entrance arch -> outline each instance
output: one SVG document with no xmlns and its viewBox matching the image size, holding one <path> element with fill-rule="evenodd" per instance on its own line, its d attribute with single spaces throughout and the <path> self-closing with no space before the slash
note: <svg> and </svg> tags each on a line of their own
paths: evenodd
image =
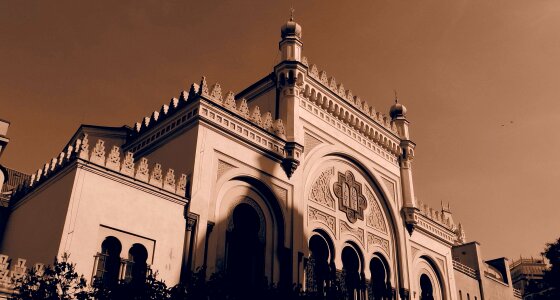
<svg viewBox="0 0 560 300">
<path fill-rule="evenodd" d="M 265 225 L 253 207 L 245 203 L 241 203 L 234 208 L 232 219 L 232 228 L 226 233 L 226 273 L 229 281 L 233 289 L 240 293 L 253 289 L 257 286 L 260 286 L 264 280 L 264 241 L 258 234 Z"/>
<path fill-rule="evenodd" d="M 345 299 L 352 300 L 356 300 L 363 299 L 363 286 L 362 282 L 363 276 L 361 276 L 362 266 L 361 261 L 361 256 L 356 248 L 350 245 L 346 245 L 343 249 L 341 253 L 341 257 L 343 266 L 342 272 L 343 278 L 342 277 L 343 290 L 345 295 Z"/>
</svg>

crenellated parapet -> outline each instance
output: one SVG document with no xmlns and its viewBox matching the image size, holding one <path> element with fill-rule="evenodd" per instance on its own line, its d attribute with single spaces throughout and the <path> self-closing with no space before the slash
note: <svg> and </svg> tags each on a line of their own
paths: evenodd
<svg viewBox="0 0 560 300">
<path fill-rule="evenodd" d="M 230 91 L 224 95 L 220 84 L 218 83 L 209 86 L 205 77 L 203 75 L 200 84 L 193 83 L 190 87 L 189 91 L 182 91 L 178 98 L 172 98 L 169 104 L 163 104 L 159 111 L 154 111 L 151 115 L 146 117 L 135 125 L 135 137 L 155 127 L 160 123 L 162 123 L 169 117 L 175 114 L 175 112 L 201 98 L 208 100 L 226 109 L 235 114 L 239 117 L 252 123 L 264 130 L 281 138 L 285 138 L 285 130 L 281 119 L 273 119 L 271 111 L 262 113 L 259 106 L 255 106 L 249 107 L 246 99 L 242 99 L 236 100 L 235 94 Z"/>
<path fill-rule="evenodd" d="M 301 106 L 323 119 L 330 124 L 363 144 L 367 147 L 379 153 L 387 159 L 397 164 L 397 158 L 402 155 L 401 143 L 396 126 L 389 116 L 384 115 L 368 105 L 366 102 L 361 100 L 359 96 L 354 96 L 352 91 L 345 89 L 343 84 L 337 84 L 333 77 L 328 78 L 325 71 L 319 72 L 315 65 L 311 65 L 308 71 L 311 78 L 315 79 L 315 83 L 311 82 L 302 83 L 300 89 L 300 95 L 306 101 L 310 102 L 313 105 L 308 107 L 303 101 Z M 390 153 L 390 157 L 385 156 L 379 148 Z M 373 143 L 378 147 L 372 146 Z"/>
<path fill-rule="evenodd" d="M 31 175 L 30 180 L 25 182 L 16 189 L 12 199 L 17 200 L 36 189 L 49 179 L 54 176 L 67 166 L 77 160 L 98 166 L 145 183 L 154 187 L 177 195 L 181 197 L 186 197 L 187 175 L 183 174 L 177 177 L 173 169 L 168 169 L 165 173 L 160 164 L 156 163 L 151 166 L 148 163 L 148 158 L 142 157 L 137 163 L 132 152 L 121 153 L 121 148 L 117 146 L 107 147 L 104 140 L 98 139 L 92 147 L 86 133 L 82 139 L 76 139 L 75 143 L 67 147 L 67 149 L 52 159 Z"/>
<path fill-rule="evenodd" d="M 19 258 L 15 260 L 10 258 L 6 255 L 0 253 L 0 296 L 3 292 L 8 294 L 12 292 L 18 279 L 22 278 L 26 273 L 28 269 L 26 265 L 27 260 L 25 259 Z M 45 268 L 44 264 L 37 263 L 34 267 L 34 269 L 39 276 L 44 272 Z"/>
<path fill-rule="evenodd" d="M 192 84 L 188 91 L 181 92 L 179 98 L 173 98 L 168 105 L 164 104 L 159 111 L 154 111 L 150 116 L 146 117 L 140 122 L 136 123 L 134 132 L 123 148 L 135 152 L 140 152 L 150 147 L 154 147 L 161 140 L 173 134 L 178 130 L 197 120 L 202 120 L 215 126 L 224 131 L 240 137 L 246 141 L 274 155 L 284 166 L 292 153 L 297 152 L 295 156 L 299 157 L 301 149 L 294 150 L 286 141 L 286 129 L 282 119 L 274 119 L 272 112 L 263 112 L 260 107 L 256 105 L 250 106 L 246 98 L 236 99 L 236 95 L 230 91 L 224 94 L 220 83 L 208 85 L 206 78 L 202 77 L 201 82 Z M 293 171 L 292 168 L 285 168 L 289 177 Z"/>
<path fill-rule="evenodd" d="M 391 120 L 390 116 L 388 116 L 375 110 L 374 106 L 369 106 L 366 101 L 363 101 L 358 95 L 354 95 L 350 89 L 346 89 L 343 83 L 337 83 L 337 82 L 334 76 L 328 76 L 326 71 L 319 71 L 317 65 L 313 64 L 309 65 L 307 58 L 304 58 L 305 64 L 309 66 L 308 71 L 308 76 L 314 79 L 324 87 L 328 89 L 332 94 L 337 96 L 368 117 L 392 133 L 399 134 L 396 127 Z M 310 94 L 315 98 L 318 94 L 313 94 L 312 87 L 305 86 L 305 92 Z M 322 100 L 320 97 L 318 101 Z"/>
<path fill-rule="evenodd" d="M 417 200 L 418 209 L 415 218 L 418 222 L 418 225 L 421 226 L 449 242 L 455 245 L 458 244 L 462 244 L 466 242 L 465 232 L 461 223 L 455 225 L 448 205 L 447 208 L 443 207 L 439 210 L 433 208 L 419 200 Z M 432 222 L 441 226 L 432 226 L 428 225 L 428 222 L 423 222 L 419 221 L 418 215 Z M 440 228 L 443 228 L 447 230 L 441 230 Z"/>
</svg>

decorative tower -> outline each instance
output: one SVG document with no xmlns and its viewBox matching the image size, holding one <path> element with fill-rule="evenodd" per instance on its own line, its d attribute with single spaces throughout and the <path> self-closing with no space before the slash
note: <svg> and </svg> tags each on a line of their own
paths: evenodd
<svg viewBox="0 0 560 300">
<path fill-rule="evenodd" d="M 296 125 L 299 118 L 299 110 L 298 99 L 303 91 L 303 87 L 304 77 L 307 73 L 307 67 L 302 62 L 302 53 L 303 43 L 301 42 L 302 30 L 301 26 L 294 21 L 292 8 L 292 13 L 289 21 L 281 27 L 281 39 L 279 46 L 282 61 L 274 67 L 274 73 L 276 78 L 278 117 L 284 121 L 286 137 L 286 158 L 283 160 L 282 165 L 288 177 L 292 176 L 299 164 L 303 151 L 303 128 Z"/>
<path fill-rule="evenodd" d="M 281 61 L 301 61 L 303 44 L 301 41 L 302 33 L 302 29 L 300 25 L 294 21 L 294 10 L 292 7 L 290 20 L 282 26 L 281 31 L 281 35 L 282 39 L 279 44 L 279 48 L 281 52 Z"/>
<path fill-rule="evenodd" d="M 405 215 L 405 221 L 410 235 L 417 224 L 417 220 L 415 218 L 415 214 L 418 210 L 416 203 L 412 175 L 412 161 L 414 157 L 414 152 L 415 144 L 410 140 L 409 129 L 409 122 L 406 118 L 406 107 L 399 102 L 397 97 L 395 94 L 395 103 L 390 110 L 390 116 L 397 128 L 401 141 L 400 145 L 402 152 L 399 158 L 400 168 L 403 199 L 403 211 Z"/>
</svg>

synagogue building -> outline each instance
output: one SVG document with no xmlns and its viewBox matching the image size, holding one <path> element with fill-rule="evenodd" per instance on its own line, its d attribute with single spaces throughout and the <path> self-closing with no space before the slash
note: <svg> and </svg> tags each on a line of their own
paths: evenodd
<svg viewBox="0 0 560 300">
<path fill-rule="evenodd" d="M 37 264 L 51 263 L 53 258 L 68 253 L 78 272 L 90 280 L 96 278 L 108 285 L 145 276 L 149 267 L 170 286 L 185 280 L 192 271 L 203 268 L 207 275 L 224 272 L 239 290 L 249 289 L 266 280 L 282 286 L 300 285 L 303 290 L 326 297 L 333 288 L 341 289 L 347 299 L 397 299 L 450 300 L 519 299 L 519 294 L 513 289 L 508 259 L 484 260 L 478 243 L 467 241 L 463 227 L 455 220 L 448 206 L 434 209 L 418 200 L 415 195 L 413 170 L 415 147 L 406 108 L 396 98 L 390 108 L 377 110 L 303 56 L 302 27 L 292 19 L 282 26 L 279 47 L 281 60 L 268 75 L 238 93 L 233 93 L 204 77 L 132 126 L 113 127 L 82 125 L 54 157 L 29 176 L 19 173 L 20 182 L 8 191 L 0 234 L 0 289 L 9 290 L 11 280 Z M 3 182 L 12 182 L 8 170 L 2 168 Z M 7 146 L 7 122 L 1 137 Z"/>
</svg>

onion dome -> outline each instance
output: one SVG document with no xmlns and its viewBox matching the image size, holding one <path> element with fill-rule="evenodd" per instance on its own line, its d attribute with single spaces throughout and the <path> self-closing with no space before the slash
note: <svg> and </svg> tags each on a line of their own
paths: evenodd
<svg viewBox="0 0 560 300">
<path fill-rule="evenodd" d="M 395 119 L 400 117 L 402 118 L 406 118 L 406 113 L 407 111 L 405 106 L 398 102 L 398 99 L 395 99 L 395 104 L 392 105 L 390 109 L 390 115 L 391 119 Z"/>
<path fill-rule="evenodd" d="M 295 22 L 292 14 L 292 16 L 288 22 L 281 27 L 281 35 L 282 39 L 284 39 L 290 37 L 294 37 L 300 39 L 301 39 L 302 33 L 302 28 L 299 24 Z"/>
</svg>

